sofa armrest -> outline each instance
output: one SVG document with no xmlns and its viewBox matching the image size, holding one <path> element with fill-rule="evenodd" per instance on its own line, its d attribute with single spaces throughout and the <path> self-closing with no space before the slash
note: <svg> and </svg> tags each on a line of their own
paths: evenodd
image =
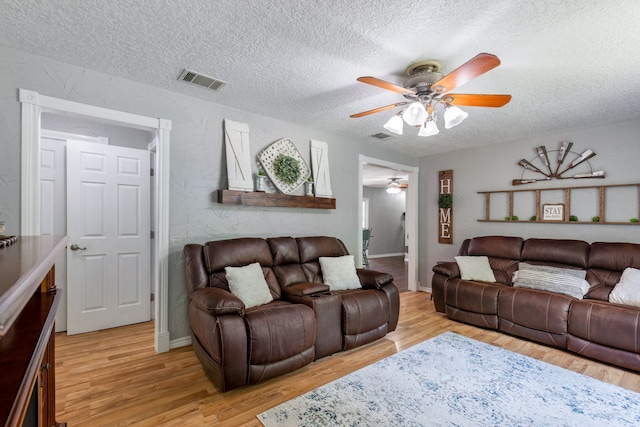
<svg viewBox="0 0 640 427">
<path fill-rule="evenodd" d="M 455 278 L 460 278 L 460 271 L 456 262 L 451 261 L 449 262 L 441 262 L 435 265 L 432 269 L 433 272 L 443 275 L 450 279 Z"/>
<path fill-rule="evenodd" d="M 329 286 L 325 284 L 317 282 L 304 282 L 291 285 L 286 287 L 282 291 L 284 297 L 291 296 L 299 297 L 312 294 L 326 292 L 330 290 Z"/>
<path fill-rule="evenodd" d="M 230 292 L 223 289 L 207 287 L 195 290 L 191 295 L 191 304 L 196 308 L 204 312 L 214 316 L 221 315 L 244 315 L 245 306 L 241 300 Z"/>
<path fill-rule="evenodd" d="M 380 272 L 368 269 L 356 269 L 357 274 L 360 281 L 363 289 L 379 289 L 383 286 L 393 282 L 393 276 L 387 273 Z"/>
</svg>

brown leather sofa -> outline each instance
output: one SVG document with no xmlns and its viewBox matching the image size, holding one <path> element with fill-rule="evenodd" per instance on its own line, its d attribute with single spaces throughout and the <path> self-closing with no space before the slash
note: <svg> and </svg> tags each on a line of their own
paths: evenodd
<svg viewBox="0 0 640 427">
<path fill-rule="evenodd" d="M 539 239 L 523 239 L 518 237 L 487 236 L 464 240 L 458 253 L 463 256 L 487 256 L 496 279 L 496 283 L 462 280 L 456 261 L 439 263 L 433 267 L 432 290 L 436 311 L 445 313 L 449 318 L 485 328 L 497 330 L 622 367 L 640 371 L 640 308 L 608 302 L 609 295 L 626 267 L 640 268 L 640 244 L 599 242 L 590 244 L 579 240 Z M 561 294 L 512 286 L 512 277 L 520 262 L 541 265 L 586 270 L 586 279 L 589 283 L 589 290 L 582 300 Z"/>
<path fill-rule="evenodd" d="M 187 245 L 183 249 L 189 305 L 188 312 L 194 351 L 212 382 L 224 392 L 247 384 L 255 384 L 300 368 L 320 358 L 342 350 L 348 350 L 379 339 L 396 328 L 399 314 L 399 293 L 389 274 L 362 269 L 356 271 L 363 289 L 332 291 L 323 281 L 319 258 L 348 255 L 347 249 L 339 239 L 324 236 L 298 238 L 286 237 L 265 239 L 257 238 L 242 238 Z M 242 301 L 229 291 L 224 268 L 244 266 L 259 262 L 273 298 L 273 302 L 246 309 Z"/>
</svg>

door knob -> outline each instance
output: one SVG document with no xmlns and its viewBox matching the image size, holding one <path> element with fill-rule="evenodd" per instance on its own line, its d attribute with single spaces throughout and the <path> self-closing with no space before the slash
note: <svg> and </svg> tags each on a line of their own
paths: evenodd
<svg viewBox="0 0 640 427">
<path fill-rule="evenodd" d="M 72 244 L 70 247 L 71 250 L 73 251 L 82 250 L 86 250 L 86 247 L 81 247 L 76 244 Z"/>
</svg>

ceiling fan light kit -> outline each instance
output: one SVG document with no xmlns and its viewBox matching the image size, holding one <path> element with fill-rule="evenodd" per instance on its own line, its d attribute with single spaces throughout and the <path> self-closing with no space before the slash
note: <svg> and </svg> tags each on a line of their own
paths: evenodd
<svg viewBox="0 0 640 427">
<path fill-rule="evenodd" d="M 459 108 L 459 107 L 447 105 L 445 108 L 444 116 L 445 124 L 445 128 L 448 129 L 455 127 L 468 117 L 468 113 Z"/>
<path fill-rule="evenodd" d="M 410 102 L 401 102 L 351 115 L 352 119 L 410 104 L 385 123 L 384 128 L 398 135 L 402 135 L 403 121 L 414 127 L 420 127 L 418 136 L 431 136 L 439 133 L 436 121 L 438 105 L 445 110 L 443 114 L 446 130 L 456 126 L 468 117 L 468 113 L 457 106 L 491 107 L 496 108 L 504 106 L 511 100 L 511 95 L 457 94 L 449 92 L 500 65 L 500 60 L 494 55 L 482 52 L 449 74 L 444 76 L 439 72 L 441 68 L 439 62 L 433 60 L 416 62 L 407 67 L 408 79 L 404 82 L 402 87 L 370 76 L 363 76 L 356 80 L 403 95 Z"/>
<path fill-rule="evenodd" d="M 426 137 L 435 135 L 439 133 L 439 130 L 435 121 L 436 120 L 431 117 L 429 117 L 421 127 L 419 133 L 418 131 L 418 136 L 421 136 Z"/>
<path fill-rule="evenodd" d="M 387 186 L 386 191 L 389 194 L 399 194 L 401 190 L 400 185 L 398 181 L 398 178 L 391 178 L 390 181 Z"/>
<path fill-rule="evenodd" d="M 420 101 L 417 101 L 412 103 L 406 108 L 402 114 L 403 120 L 410 126 L 419 126 L 423 124 L 429 115 L 426 108 Z"/>
<path fill-rule="evenodd" d="M 399 135 L 403 135 L 403 126 L 402 111 L 392 117 L 382 126 L 387 130 L 391 132 Z"/>
</svg>

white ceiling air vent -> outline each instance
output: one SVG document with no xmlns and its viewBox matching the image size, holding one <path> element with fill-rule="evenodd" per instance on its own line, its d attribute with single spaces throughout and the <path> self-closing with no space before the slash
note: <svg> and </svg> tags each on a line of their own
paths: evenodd
<svg viewBox="0 0 640 427">
<path fill-rule="evenodd" d="M 211 89 L 217 91 L 221 89 L 227 83 L 223 81 L 186 69 L 185 68 L 177 79 L 179 80 L 194 84 Z"/>
<path fill-rule="evenodd" d="M 392 135 L 386 133 L 380 132 L 381 133 L 377 133 L 370 136 L 381 140 L 392 137 Z"/>
</svg>

